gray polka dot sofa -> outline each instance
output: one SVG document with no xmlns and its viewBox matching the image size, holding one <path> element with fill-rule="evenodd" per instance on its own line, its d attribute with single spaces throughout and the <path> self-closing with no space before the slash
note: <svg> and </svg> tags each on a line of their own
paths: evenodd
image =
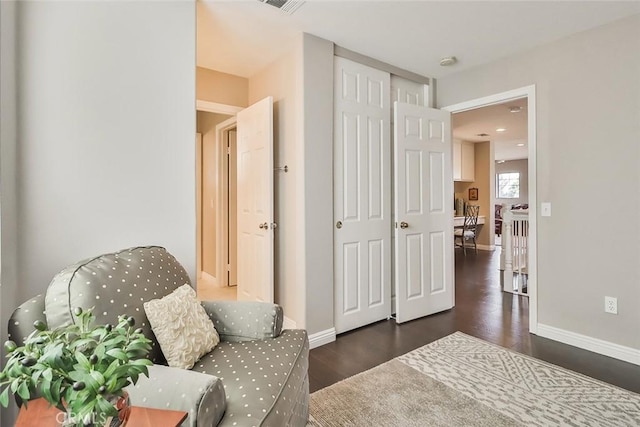
<svg viewBox="0 0 640 427">
<path fill-rule="evenodd" d="M 146 316 L 143 303 L 169 294 L 190 280 L 185 270 L 174 257 L 160 246 L 132 248 L 88 259 L 67 268 L 54 277 L 45 294 L 36 296 L 16 309 L 9 321 L 9 336 L 19 343 L 32 331 L 34 320 L 43 320 L 50 329 L 74 321 L 73 307 L 92 307 L 98 323 L 114 323 L 120 314 L 133 316 L 154 345 L 149 357 L 155 362 L 149 369 L 149 378 L 141 377 L 136 386 L 130 386 L 128 390 L 132 405 L 188 411 L 189 415 L 183 426 L 305 426 L 308 418 L 308 338 L 305 330 L 282 330 L 283 310 L 275 304 L 228 301 L 203 301 L 202 305 L 213 322 L 221 341 L 212 351 L 201 358 L 191 370 L 168 367 Z"/>
</svg>

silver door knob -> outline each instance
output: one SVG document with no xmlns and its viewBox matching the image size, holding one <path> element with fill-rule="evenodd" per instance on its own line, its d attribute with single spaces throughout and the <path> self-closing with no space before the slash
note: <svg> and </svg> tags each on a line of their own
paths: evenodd
<svg viewBox="0 0 640 427">
<path fill-rule="evenodd" d="M 342 221 L 337 221 L 336 226 L 337 229 L 341 229 L 343 225 Z"/>
<path fill-rule="evenodd" d="M 409 224 L 406 222 L 402 221 L 400 224 L 400 228 L 403 229 L 405 229 L 409 227 Z"/>
<path fill-rule="evenodd" d="M 268 223 L 264 222 L 266 223 L 263 223 L 259 224 L 259 228 L 262 229 L 267 230 L 269 228 Z"/>
</svg>

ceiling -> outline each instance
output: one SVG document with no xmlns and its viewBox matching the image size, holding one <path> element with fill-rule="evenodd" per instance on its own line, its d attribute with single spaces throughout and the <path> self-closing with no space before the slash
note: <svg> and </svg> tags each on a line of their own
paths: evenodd
<svg viewBox="0 0 640 427">
<path fill-rule="evenodd" d="M 475 142 L 494 141 L 494 156 L 496 161 L 505 160 L 526 159 L 528 155 L 527 134 L 527 98 L 502 103 L 454 114 L 452 120 L 453 138 Z M 520 111 L 514 114 L 510 111 L 510 107 L 520 107 Z M 503 132 L 496 132 L 498 128 L 507 129 Z M 488 136 L 477 136 L 482 133 L 488 134 Z"/>
<path fill-rule="evenodd" d="M 288 51 L 296 41 L 296 35 L 305 32 L 327 39 L 343 47 L 424 76 L 439 78 L 508 56 L 563 37 L 620 19 L 640 12 L 640 1 L 450 1 L 307 0 L 292 15 L 256 0 L 199 0 L 197 6 L 197 66 L 249 78 Z M 495 140 L 495 157 L 497 161 L 527 158 L 526 100 L 519 100 L 456 114 L 453 120 L 453 137 L 469 141 Z M 446 56 L 456 56 L 459 63 L 449 67 L 440 67 L 439 60 Z M 508 106 L 523 106 L 521 113 L 509 113 Z M 502 126 L 508 130 L 500 134 L 494 131 Z M 488 137 L 478 137 L 477 133 L 489 133 Z"/>
<path fill-rule="evenodd" d="M 251 77 L 288 50 L 300 32 L 307 32 L 331 41 L 340 46 L 421 75 L 438 78 L 474 67 L 582 31 L 640 12 L 640 2 L 598 1 L 381 1 L 370 0 L 346 1 L 308 0 L 291 15 L 256 0 L 199 0 L 197 7 L 197 62 L 199 66 L 245 77 Z M 451 55 L 458 57 L 458 64 L 447 68 L 439 66 L 440 58 Z"/>
</svg>

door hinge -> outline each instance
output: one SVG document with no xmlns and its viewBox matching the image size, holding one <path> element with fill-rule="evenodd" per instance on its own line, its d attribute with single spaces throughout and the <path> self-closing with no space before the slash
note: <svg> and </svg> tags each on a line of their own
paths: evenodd
<svg viewBox="0 0 640 427">
<path fill-rule="evenodd" d="M 226 149 L 227 152 L 227 155 L 230 155 L 230 147 L 227 147 L 227 151 Z"/>
<path fill-rule="evenodd" d="M 230 271 L 231 270 L 231 266 L 232 265 L 228 264 L 227 264 L 226 268 L 227 266 L 227 271 Z"/>
</svg>

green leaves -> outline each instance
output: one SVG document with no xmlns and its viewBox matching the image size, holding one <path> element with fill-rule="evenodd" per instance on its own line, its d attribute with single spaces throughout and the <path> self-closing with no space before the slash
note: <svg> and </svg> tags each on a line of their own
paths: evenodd
<svg viewBox="0 0 640 427">
<path fill-rule="evenodd" d="M 9 389 L 7 386 L 0 395 L 0 403 L 3 407 L 7 407 L 8 405 L 8 395 Z"/>
<path fill-rule="evenodd" d="M 19 383 L 17 390 L 18 395 L 19 395 L 22 400 L 29 400 L 30 396 L 29 388 L 28 383 L 27 381 L 23 381 Z"/>
<path fill-rule="evenodd" d="M 108 351 L 107 349 L 106 354 L 119 360 L 126 361 L 129 359 L 127 355 L 122 349 L 118 348 L 114 348 L 109 350 Z"/>
<path fill-rule="evenodd" d="M 88 419 L 93 412 L 99 416 L 114 415 L 118 412 L 107 399 L 110 395 L 119 395 L 124 387 L 138 381 L 140 375 L 148 376 L 148 367 L 153 363 L 145 358 L 151 348 L 151 341 L 144 336 L 142 328 L 134 329 L 135 321 L 132 317 L 120 316 L 116 325 L 93 325 L 95 318 L 91 310 L 77 309 L 75 323 L 48 331 L 43 321 L 34 322 L 35 329 L 27 338 L 21 348 L 11 341 L 5 343 L 8 359 L 4 369 L 0 374 L 0 389 L 4 387 L 0 397 L 0 405 L 7 407 L 10 393 L 15 394 L 25 401 L 38 395 L 42 396 L 52 405 L 62 409 L 64 401 L 80 419 Z"/>
</svg>

